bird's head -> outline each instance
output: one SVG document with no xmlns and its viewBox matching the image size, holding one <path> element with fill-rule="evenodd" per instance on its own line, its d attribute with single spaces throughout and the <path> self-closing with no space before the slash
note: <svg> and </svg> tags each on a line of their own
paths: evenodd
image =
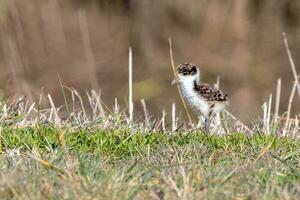
<svg viewBox="0 0 300 200">
<path fill-rule="evenodd" d="M 196 65 L 189 63 L 185 63 L 180 65 L 179 65 L 176 70 L 177 73 L 171 84 L 179 83 L 184 82 L 190 82 L 199 81 L 200 73 L 199 67 Z"/>
</svg>

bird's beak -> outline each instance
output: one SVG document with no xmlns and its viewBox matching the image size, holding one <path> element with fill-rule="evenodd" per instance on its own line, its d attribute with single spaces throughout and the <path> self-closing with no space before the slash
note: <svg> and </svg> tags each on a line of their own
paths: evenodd
<svg viewBox="0 0 300 200">
<path fill-rule="evenodd" d="M 178 75 L 175 75 L 175 76 L 171 84 L 172 85 L 173 85 L 179 82 L 179 78 Z"/>
</svg>

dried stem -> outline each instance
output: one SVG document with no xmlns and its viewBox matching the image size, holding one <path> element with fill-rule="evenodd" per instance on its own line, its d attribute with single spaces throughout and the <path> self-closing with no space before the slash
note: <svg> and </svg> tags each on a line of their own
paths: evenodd
<svg viewBox="0 0 300 200">
<path fill-rule="evenodd" d="M 165 119 L 166 113 L 164 109 L 163 108 L 162 115 L 162 121 L 161 119 L 162 123 L 162 128 L 165 133 L 166 130 L 165 123 Z"/>
<path fill-rule="evenodd" d="M 145 123 L 146 127 L 149 127 L 150 122 L 149 119 L 148 110 L 147 112 L 146 104 L 144 99 L 141 99 L 141 103 L 142 105 L 145 118 Z"/>
<path fill-rule="evenodd" d="M 239 120 L 227 110 L 224 110 L 227 115 L 229 116 L 238 123 L 247 131 L 251 133 L 253 133 L 253 131 Z"/>
<path fill-rule="evenodd" d="M 267 108 L 268 110 L 267 102 L 264 102 L 263 106 L 262 104 L 263 114 L 263 130 L 266 134 L 267 130 Z"/>
<path fill-rule="evenodd" d="M 295 92 L 296 91 L 297 81 L 295 81 L 293 86 L 289 100 L 288 106 L 287 113 L 286 121 L 284 130 L 283 131 L 283 136 L 286 136 L 288 126 L 290 119 L 290 114 L 293 100 Z"/>
<path fill-rule="evenodd" d="M 276 124 L 278 119 L 280 102 L 281 90 L 281 79 L 280 77 L 277 81 L 276 97 L 275 109 L 274 118 L 274 124 Z"/>
<path fill-rule="evenodd" d="M 172 105 L 172 131 L 175 131 L 176 129 L 176 106 L 174 102 Z"/>
<path fill-rule="evenodd" d="M 267 132 L 269 135 L 270 131 L 270 127 L 271 115 L 272 99 L 272 94 L 270 94 L 269 99 L 268 105 L 267 118 Z"/>
<path fill-rule="evenodd" d="M 179 93 L 181 101 L 184 107 L 184 109 L 188 118 L 190 124 L 193 124 L 192 120 L 190 115 L 185 101 L 183 97 L 182 93 L 178 84 L 177 85 L 178 93 Z M 171 65 L 173 70 L 174 76 L 176 75 L 176 71 L 174 61 L 173 56 L 172 41 L 170 37 L 169 39 L 170 55 Z"/>
<path fill-rule="evenodd" d="M 132 87 L 132 50 L 130 46 L 129 48 L 129 121 L 131 122 L 133 118 L 133 102 Z"/>
<path fill-rule="evenodd" d="M 67 100 L 65 92 L 63 86 L 60 75 L 58 74 L 60 73 L 57 74 L 59 82 L 61 89 L 65 104 L 67 112 L 68 112 L 68 115 L 70 115 L 70 112 Z"/>
<path fill-rule="evenodd" d="M 292 57 L 291 52 L 289 48 L 288 41 L 286 35 L 285 31 L 284 33 L 283 31 L 284 42 L 286 49 L 289 59 L 290 64 L 291 66 L 295 81 L 296 81 L 296 85 L 298 92 L 299 98 L 300 96 L 300 89 L 299 78 L 297 74 L 296 69 L 293 58 Z"/>
</svg>

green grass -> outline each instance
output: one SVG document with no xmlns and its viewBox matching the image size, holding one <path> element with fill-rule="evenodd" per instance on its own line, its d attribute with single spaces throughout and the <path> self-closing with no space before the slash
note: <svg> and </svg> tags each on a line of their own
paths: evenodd
<svg viewBox="0 0 300 200">
<path fill-rule="evenodd" d="M 61 129 L 43 126 L 15 129 L 2 126 L 0 136 L 0 199 L 164 199 L 290 199 L 297 199 L 300 194 L 300 139 L 280 138 L 268 135 L 261 135 L 247 136 L 237 133 L 226 136 L 216 136 L 203 134 L 199 132 L 167 134 L 162 132 L 152 133 L 132 132 L 128 129 L 102 130 L 81 130 Z M 7 154 L 13 149 L 20 149 L 20 155 L 11 156 Z"/>
</svg>

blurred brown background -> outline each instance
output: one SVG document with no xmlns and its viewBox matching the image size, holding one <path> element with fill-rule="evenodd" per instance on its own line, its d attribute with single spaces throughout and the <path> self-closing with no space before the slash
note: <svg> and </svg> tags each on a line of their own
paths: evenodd
<svg viewBox="0 0 300 200">
<path fill-rule="evenodd" d="M 103 101 L 109 106 L 113 105 L 116 96 L 124 109 L 128 90 L 128 47 L 132 45 L 133 51 L 135 111 L 140 112 L 140 99 L 144 98 L 151 114 L 157 117 L 163 108 L 170 112 L 172 102 L 180 103 L 176 88 L 169 85 L 173 77 L 169 56 L 168 37 L 172 38 L 176 65 L 186 61 L 201 65 L 202 79 L 213 85 L 219 74 L 222 89 L 228 93 L 231 101 L 230 111 L 247 121 L 261 114 L 261 105 L 267 100 L 269 93 L 275 94 L 276 82 L 277 78 L 282 77 L 282 85 L 281 112 L 285 111 L 293 82 L 293 76 L 283 42 L 282 32 L 286 32 L 298 73 L 300 72 L 300 0 L 284 0 L 280 1 L 266 0 L 163 0 L 159 1 L 147 0 L 0 0 L 0 96 L 5 98 L 25 93 L 31 100 L 37 100 L 43 88 L 45 94 L 50 93 L 58 106 L 64 103 L 58 79 L 59 73 L 64 85 L 78 89 L 82 94 L 91 89 L 101 89 Z M 300 109 L 299 98 L 295 94 L 294 112 Z M 177 107 L 182 111 L 181 106 Z"/>
</svg>

